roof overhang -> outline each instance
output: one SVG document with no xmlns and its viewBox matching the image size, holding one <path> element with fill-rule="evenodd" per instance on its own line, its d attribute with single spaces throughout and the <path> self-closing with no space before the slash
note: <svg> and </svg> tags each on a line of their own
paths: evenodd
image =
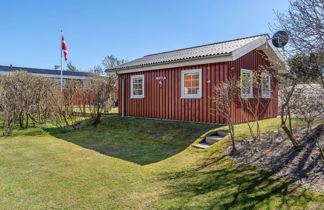
<svg viewBox="0 0 324 210">
<path fill-rule="evenodd" d="M 289 67 L 281 53 L 278 50 L 272 43 L 271 39 L 267 39 L 263 44 L 256 48 L 257 50 L 261 50 L 267 55 L 268 59 L 271 63 L 275 70 L 276 69 L 277 69 L 279 73 L 284 73 L 288 72 L 289 68 Z"/>
<path fill-rule="evenodd" d="M 214 57 L 199 58 L 187 60 L 170 62 L 168 63 L 159 64 L 155 64 L 139 67 L 131 67 L 124 69 L 112 71 L 109 71 L 109 73 L 115 73 L 119 74 L 130 73 L 145 71 L 157 70 L 164 69 L 172 68 L 189 66 L 206 64 L 211 63 L 227 62 L 232 60 L 232 58 L 231 54 L 225 54 L 227 55 L 213 56 Z"/>
<path fill-rule="evenodd" d="M 227 62 L 233 61 L 241 57 L 255 49 L 264 51 L 267 56 L 271 62 L 276 62 L 281 64 L 280 67 L 277 67 L 279 72 L 287 72 L 287 66 L 284 59 L 276 47 L 273 46 L 271 39 L 267 36 L 263 36 L 227 54 L 223 54 L 215 56 L 209 57 L 201 57 L 192 59 L 184 60 L 180 60 L 162 63 L 158 63 L 154 64 L 139 66 L 132 66 L 124 68 L 110 70 L 108 73 L 111 74 L 113 73 L 120 74 L 139 72 L 145 71 L 158 70 L 172 68 L 189 66 L 206 64 L 210 63 L 214 63 Z"/>
</svg>

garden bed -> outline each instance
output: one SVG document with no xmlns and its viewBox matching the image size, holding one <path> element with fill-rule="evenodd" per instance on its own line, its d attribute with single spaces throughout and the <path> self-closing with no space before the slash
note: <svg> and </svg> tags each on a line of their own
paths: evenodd
<svg viewBox="0 0 324 210">
<path fill-rule="evenodd" d="M 307 132 L 306 128 L 300 128 L 296 133 L 296 138 L 301 146 L 301 150 L 298 151 L 293 149 L 291 143 L 283 132 L 276 131 L 263 134 L 260 141 L 253 141 L 252 137 L 243 140 L 237 144 L 237 152 L 229 154 L 239 163 L 251 165 L 271 171 L 276 177 L 291 177 L 303 187 L 305 188 L 312 187 L 317 191 L 324 191 L 324 163 L 314 138 L 307 137 Z M 324 135 L 323 126 L 318 126 L 313 130 L 323 149 L 324 139 Z"/>
</svg>

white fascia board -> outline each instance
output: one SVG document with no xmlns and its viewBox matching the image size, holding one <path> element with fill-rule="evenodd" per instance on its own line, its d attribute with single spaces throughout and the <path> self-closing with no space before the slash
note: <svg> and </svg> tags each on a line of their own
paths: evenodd
<svg viewBox="0 0 324 210">
<path fill-rule="evenodd" d="M 288 72 L 289 71 L 289 67 L 287 63 L 282 55 L 276 47 L 272 45 L 271 39 L 269 40 L 267 40 L 267 42 L 261 46 L 256 49 L 261 50 L 271 59 L 273 59 L 280 64 L 280 63 L 283 65 L 279 65 L 282 66 L 277 68 L 281 68 L 277 70 L 282 73 Z"/>
<path fill-rule="evenodd" d="M 281 53 L 279 52 L 277 48 L 273 45 L 271 40 L 266 41 L 268 42 L 268 44 L 273 51 L 275 53 L 279 60 L 285 63 L 285 60 Z"/>
<path fill-rule="evenodd" d="M 90 77 L 82 76 L 78 76 L 64 75 L 63 73 L 63 79 L 75 79 L 86 80 L 90 79 Z M 56 79 L 60 79 L 61 77 L 60 75 L 48 74 L 41 74 L 31 73 L 31 74 L 40 76 L 52 78 Z M 4 75 L 9 74 L 14 72 L 12 72 L 4 71 L 0 71 L 0 75 Z"/>
<path fill-rule="evenodd" d="M 263 36 L 236 50 L 232 52 L 233 61 L 243 56 L 251 51 L 255 49 L 259 49 L 264 51 L 270 57 L 268 53 L 270 53 L 274 55 L 274 57 L 284 64 L 284 67 L 285 69 L 279 71 L 283 71 L 283 72 L 287 70 L 287 65 L 283 57 L 276 47 L 272 45 L 271 39 L 265 36 Z"/>
<path fill-rule="evenodd" d="M 232 54 L 233 61 L 241 57 L 255 49 L 265 44 L 267 40 L 267 37 L 263 36 L 259 38 L 233 51 Z"/>
<path fill-rule="evenodd" d="M 204 58 L 188 61 L 179 62 L 175 63 L 164 64 L 148 66 L 144 67 L 140 67 L 132 69 L 119 70 L 119 72 L 117 69 L 117 74 L 132 73 L 137 72 L 148 71 L 164 69 L 170 68 L 181 67 L 206 64 L 212 63 L 227 62 L 232 60 L 232 56 L 228 55 L 225 56 L 219 56 L 211 58 Z"/>
</svg>

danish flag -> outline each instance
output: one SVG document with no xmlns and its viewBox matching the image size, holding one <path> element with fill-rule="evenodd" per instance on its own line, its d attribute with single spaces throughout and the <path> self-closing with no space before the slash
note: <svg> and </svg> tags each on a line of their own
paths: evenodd
<svg viewBox="0 0 324 210">
<path fill-rule="evenodd" d="M 66 44 L 64 38 L 63 31 L 61 31 L 62 35 L 61 42 L 62 43 L 61 50 L 63 51 L 64 55 L 64 60 L 67 61 L 68 57 L 68 52 Z"/>
</svg>

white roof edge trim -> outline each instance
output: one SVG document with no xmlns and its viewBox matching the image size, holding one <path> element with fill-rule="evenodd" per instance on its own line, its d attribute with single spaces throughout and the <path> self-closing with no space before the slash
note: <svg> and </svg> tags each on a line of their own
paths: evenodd
<svg viewBox="0 0 324 210">
<path fill-rule="evenodd" d="M 64 75 L 63 73 L 63 79 L 79 79 L 84 80 L 91 79 L 90 77 L 82 76 L 78 76 Z M 60 79 L 61 77 L 60 75 L 46 74 L 40 74 L 32 73 L 33 75 L 44 76 L 42 77 L 47 77 L 55 79 Z M 14 72 L 10 72 L 4 71 L 6 72 L 0 71 L 0 75 L 4 75 L 9 74 Z"/>
<path fill-rule="evenodd" d="M 266 44 L 270 47 L 281 62 L 285 62 L 284 58 L 283 57 L 276 47 L 272 45 L 271 39 L 265 36 L 263 36 L 240 48 L 232 52 L 233 60 L 235 60 L 243 56 L 249 52 L 262 46 Z"/>
<path fill-rule="evenodd" d="M 280 60 L 281 61 L 285 63 L 286 63 L 284 58 L 280 52 L 278 50 L 272 43 L 271 40 L 267 40 L 267 42 L 268 44 L 275 53 Z"/>
<path fill-rule="evenodd" d="M 243 56 L 253 50 L 263 45 L 266 41 L 267 37 L 263 36 L 255 40 L 233 51 L 232 54 L 233 60 L 235 60 Z"/>
<path fill-rule="evenodd" d="M 146 71 L 158 70 L 163 69 L 181 67 L 196 65 L 199 65 L 211 63 L 215 63 L 232 61 L 232 56 L 228 55 L 226 56 L 221 56 L 210 58 L 203 58 L 195 60 L 179 62 L 176 63 L 164 64 L 155 65 L 135 68 L 131 70 L 129 69 L 113 71 L 115 74 L 115 72 L 118 74 L 130 73 Z"/>
</svg>

